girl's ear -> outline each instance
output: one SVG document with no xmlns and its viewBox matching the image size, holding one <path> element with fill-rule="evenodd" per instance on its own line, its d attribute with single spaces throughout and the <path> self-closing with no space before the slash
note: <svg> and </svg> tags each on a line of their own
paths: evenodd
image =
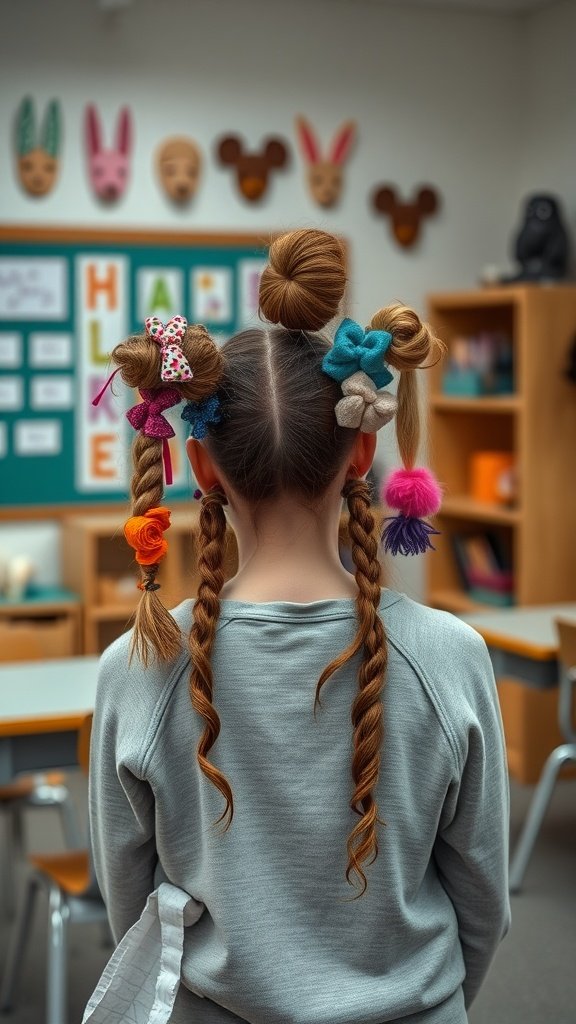
<svg viewBox="0 0 576 1024">
<path fill-rule="evenodd" d="M 377 441 L 377 433 L 371 433 L 359 432 L 349 457 L 349 462 L 346 479 L 360 477 L 364 477 L 368 472 L 372 465 L 375 453 Z"/>
<path fill-rule="evenodd" d="M 195 477 L 200 487 L 203 492 L 209 491 L 212 487 L 217 486 L 224 491 L 219 474 L 205 447 L 196 438 L 189 438 L 186 443 L 187 454 Z"/>
</svg>

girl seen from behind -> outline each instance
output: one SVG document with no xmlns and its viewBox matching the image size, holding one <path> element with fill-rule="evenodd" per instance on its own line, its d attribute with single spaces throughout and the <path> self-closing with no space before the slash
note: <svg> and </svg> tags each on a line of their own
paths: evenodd
<svg viewBox="0 0 576 1024">
<path fill-rule="evenodd" d="M 379 428 L 394 420 L 403 467 L 386 490 L 397 515 L 387 524 L 386 547 L 406 553 L 426 550 L 431 527 L 425 517 L 438 506 L 434 481 L 415 465 L 420 438 L 415 370 L 436 360 L 442 346 L 413 310 L 395 304 L 377 311 L 366 328 L 344 319 L 331 342 L 321 332 L 337 314 L 347 280 L 343 250 L 335 236 L 302 229 L 274 241 L 259 293 L 264 326 L 239 333 L 218 349 L 204 328 L 176 316 L 167 326 L 150 319 L 145 333 L 119 344 L 112 354 L 126 384 L 140 389 L 144 404 L 127 413 L 136 430 L 131 516 L 125 531 L 141 569 L 142 594 L 133 631 L 110 646 L 102 658 L 91 752 L 90 819 L 96 872 L 126 969 L 132 951 L 143 962 L 138 925 L 145 906 L 151 964 L 147 984 L 132 983 L 141 1016 L 122 1019 L 165 1021 L 271 1024 L 462 1024 L 510 921 L 507 888 L 508 794 L 504 744 L 492 669 L 484 642 L 468 625 L 381 586 L 378 530 L 365 477 L 371 466 Z M 202 492 L 198 547 L 199 595 L 169 612 L 161 602 L 162 563 L 170 514 L 163 504 L 167 426 L 161 411 L 182 401 L 191 430 L 187 451 Z M 338 536 L 343 496 L 349 510 L 354 576 L 340 564 Z M 239 556 L 238 573 L 225 584 L 223 566 L 227 522 L 235 531 Z M 84 1020 L 94 1022 L 119 996 L 113 984 L 90 1001 Z M 399 372 L 397 398 L 385 389 Z"/>
</svg>

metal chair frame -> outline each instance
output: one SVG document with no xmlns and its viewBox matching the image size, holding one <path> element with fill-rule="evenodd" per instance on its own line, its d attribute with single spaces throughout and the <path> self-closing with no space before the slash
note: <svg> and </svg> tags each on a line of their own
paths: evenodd
<svg viewBox="0 0 576 1024">
<path fill-rule="evenodd" d="M 521 890 L 525 873 L 560 771 L 564 765 L 576 761 L 576 732 L 573 725 L 573 695 L 576 682 L 576 664 L 574 664 L 574 651 L 576 643 L 576 623 L 556 621 L 560 639 L 560 669 L 558 715 L 560 729 L 565 742 L 554 749 L 549 755 L 543 768 L 523 827 L 511 861 L 509 877 L 509 888 L 512 894 Z"/>
</svg>

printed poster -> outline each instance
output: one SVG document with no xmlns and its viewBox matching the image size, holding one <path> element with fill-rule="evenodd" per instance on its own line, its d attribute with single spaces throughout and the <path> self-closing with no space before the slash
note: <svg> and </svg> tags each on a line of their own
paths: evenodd
<svg viewBox="0 0 576 1024">
<path fill-rule="evenodd" d="M 232 300 L 232 271 L 228 268 L 214 268 L 207 267 L 193 269 L 192 276 L 193 321 L 201 324 L 228 323 L 233 319 Z"/>
</svg>

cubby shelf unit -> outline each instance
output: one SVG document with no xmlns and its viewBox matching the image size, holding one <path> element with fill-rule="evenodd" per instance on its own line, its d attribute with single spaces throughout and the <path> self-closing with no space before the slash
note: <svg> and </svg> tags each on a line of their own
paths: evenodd
<svg viewBox="0 0 576 1024">
<path fill-rule="evenodd" d="M 576 285 L 522 285 L 429 295 L 428 319 L 449 349 L 456 338 L 488 332 L 505 334 L 511 339 L 513 356 L 513 391 L 509 394 L 472 397 L 443 394 L 442 379 L 447 357 L 432 369 L 429 382 L 428 415 L 430 462 L 446 493 L 436 524 L 441 536 L 433 538 L 436 550 L 427 557 L 427 603 L 458 613 L 483 607 L 471 599 L 461 581 L 451 541 L 453 534 L 497 532 L 512 553 L 515 604 L 524 605 L 573 600 L 576 587 L 576 388 L 565 375 L 569 349 L 576 335 Z M 516 461 L 517 491 L 513 505 L 479 503 L 470 496 L 469 468 L 472 455 L 481 450 L 512 452 Z"/>
</svg>

